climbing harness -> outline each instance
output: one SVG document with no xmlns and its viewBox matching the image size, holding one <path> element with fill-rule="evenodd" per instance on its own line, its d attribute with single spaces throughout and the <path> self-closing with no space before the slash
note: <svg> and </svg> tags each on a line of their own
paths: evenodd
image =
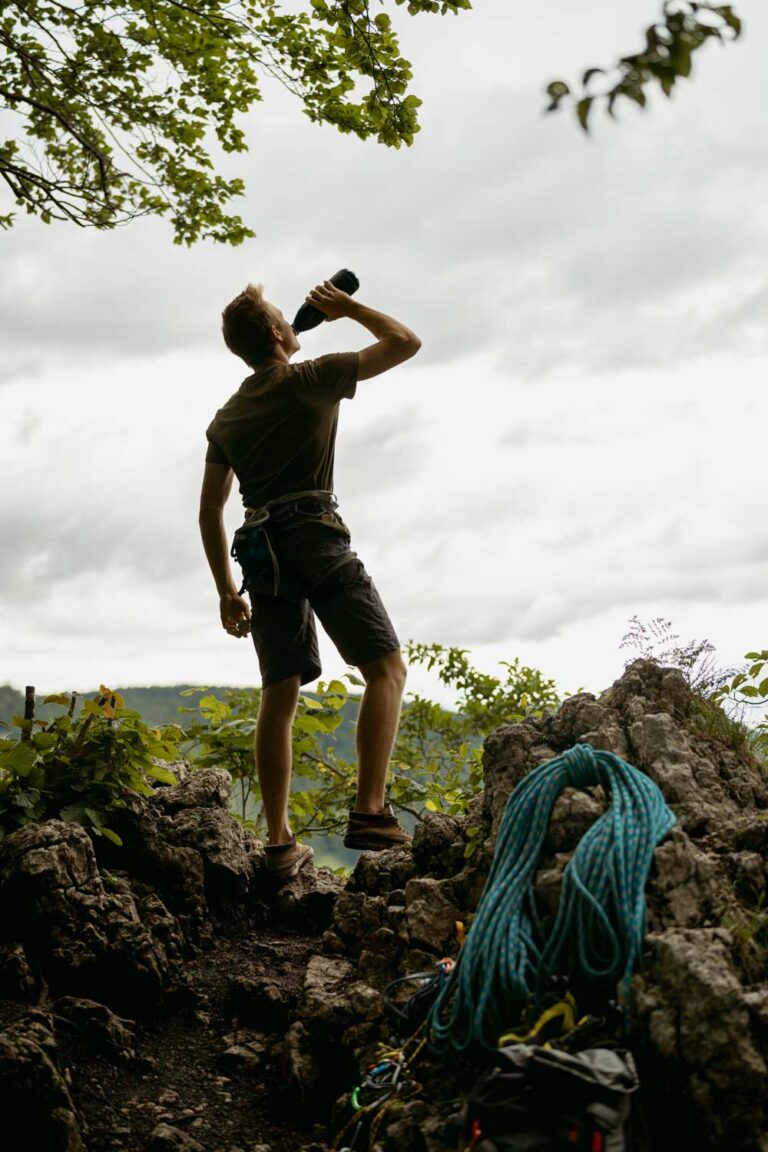
<svg viewBox="0 0 768 1152">
<path fill-rule="evenodd" d="M 626 1005 L 631 975 L 641 955 L 646 913 L 644 890 L 654 849 L 676 820 L 651 778 L 613 754 L 582 743 L 537 768 L 520 782 L 509 797 L 499 831 L 494 859 L 470 929 L 453 968 L 435 1000 L 428 1019 L 430 1046 L 435 1051 L 496 1050 L 511 1021 L 531 999 L 545 995 L 554 977 L 577 978 L 607 990 L 623 980 Z M 562 788 L 601 785 L 610 802 L 608 809 L 584 834 L 563 874 L 562 890 L 555 922 L 546 939 L 536 907 L 533 884 L 552 808 Z"/>
<path fill-rule="evenodd" d="M 242 596 L 247 587 L 247 568 L 265 567 L 269 561 L 273 576 L 273 596 L 279 596 L 281 586 L 281 570 L 268 531 L 264 525 L 271 520 L 278 522 L 285 518 L 284 513 L 291 510 L 290 506 L 294 504 L 293 511 L 297 511 L 297 502 L 310 497 L 327 505 L 328 510 L 333 511 L 338 505 L 335 494 L 324 490 L 306 490 L 280 496 L 257 508 L 246 507 L 244 523 L 234 534 L 230 555 L 238 562 L 243 570 L 244 582 L 237 595 Z M 277 508 L 278 514 L 272 515 Z"/>
</svg>

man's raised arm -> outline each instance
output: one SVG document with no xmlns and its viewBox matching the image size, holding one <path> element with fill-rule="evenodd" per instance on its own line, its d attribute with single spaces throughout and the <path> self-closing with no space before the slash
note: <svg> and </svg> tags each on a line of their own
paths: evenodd
<svg viewBox="0 0 768 1152">
<path fill-rule="evenodd" d="M 305 299 L 325 313 L 329 321 L 344 315 L 359 322 L 378 338 L 376 343 L 361 350 L 357 380 L 364 380 L 379 374 L 414 356 L 421 346 L 421 340 L 413 331 L 392 317 L 367 307 L 339 289 L 328 281 L 318 285 Z"/>
</svg>

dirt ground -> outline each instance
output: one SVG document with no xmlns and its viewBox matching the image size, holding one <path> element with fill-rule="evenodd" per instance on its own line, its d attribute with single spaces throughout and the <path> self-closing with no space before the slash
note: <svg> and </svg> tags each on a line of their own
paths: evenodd
<svg viewBox="0 0 768 1152">
<path fill-rule="evenodd" d="M 327 1129 L 287 1097 L 283 1072 L 269 1054 L 275 1039 L 239 1025 L 231 985 L 233 978 L 268 974 L 288 992 L 300 989 L 308 959 L 318 948 L 317 941 L 258 930 L 233 939 L 220 940 L 216 947 L 185 963 L 183 988 L 161 1018 L 134 1024 L 133 1057 L 122 1057 L 116 1052 L 98 1054 L 73 1024 L 56 1016 L 56 1001 L 39 1005 L 53 1014 L 62 1064 L 71 1070 L 71 1091 L 89 1152 L 145 1152 L 152 1132 L 163 1122 L 185 1133 L 207 1152 L 290 1152 L 317 1143 L 317 1152 L 327 1143 Z M 0 1005 L 0 1028 L 23 1014 L 24 1007 L 6 1002 Z M 163 1149 L 185 1145 L 183 1140 L 177 1144 L 152 1144 Z M 239 1047 L 239 1056 L 224 1055 L 231 1047 Z"/>
</svg>

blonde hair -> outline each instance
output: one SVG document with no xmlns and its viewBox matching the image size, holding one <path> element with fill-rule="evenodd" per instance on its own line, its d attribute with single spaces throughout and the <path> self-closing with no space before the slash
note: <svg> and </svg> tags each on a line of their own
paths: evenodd
<svg viewBox="0 0 768 1152">
<path fill-rule="evenodd" d="M 245 289 L 225 307 L 222 313 L 222 333 L 227 347 L 236 355 L 243 359 L 249 366 L 254 367 L 273 354 L 274 346 L 274 338 L 270 328 L 277 323 L 263 296 L 263 285 L 249 283 Z"/>
</svg>

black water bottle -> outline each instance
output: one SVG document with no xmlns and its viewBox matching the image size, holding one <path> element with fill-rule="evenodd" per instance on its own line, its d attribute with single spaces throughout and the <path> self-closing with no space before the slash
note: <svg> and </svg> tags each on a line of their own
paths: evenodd
<svg viewBox="0 0 768 1152">
<path fill-rule="evenodd" d="M 326 314 L 311 304 L 305 302 L 299 309 L 291 326 L 296 334 L 312 329 L 327 319 Z M 359 281 L 355 274 L 347 269 L 341 269 L 330 278 L 330 283 L 351 296 L 359 287 Z"/>
</svg>

